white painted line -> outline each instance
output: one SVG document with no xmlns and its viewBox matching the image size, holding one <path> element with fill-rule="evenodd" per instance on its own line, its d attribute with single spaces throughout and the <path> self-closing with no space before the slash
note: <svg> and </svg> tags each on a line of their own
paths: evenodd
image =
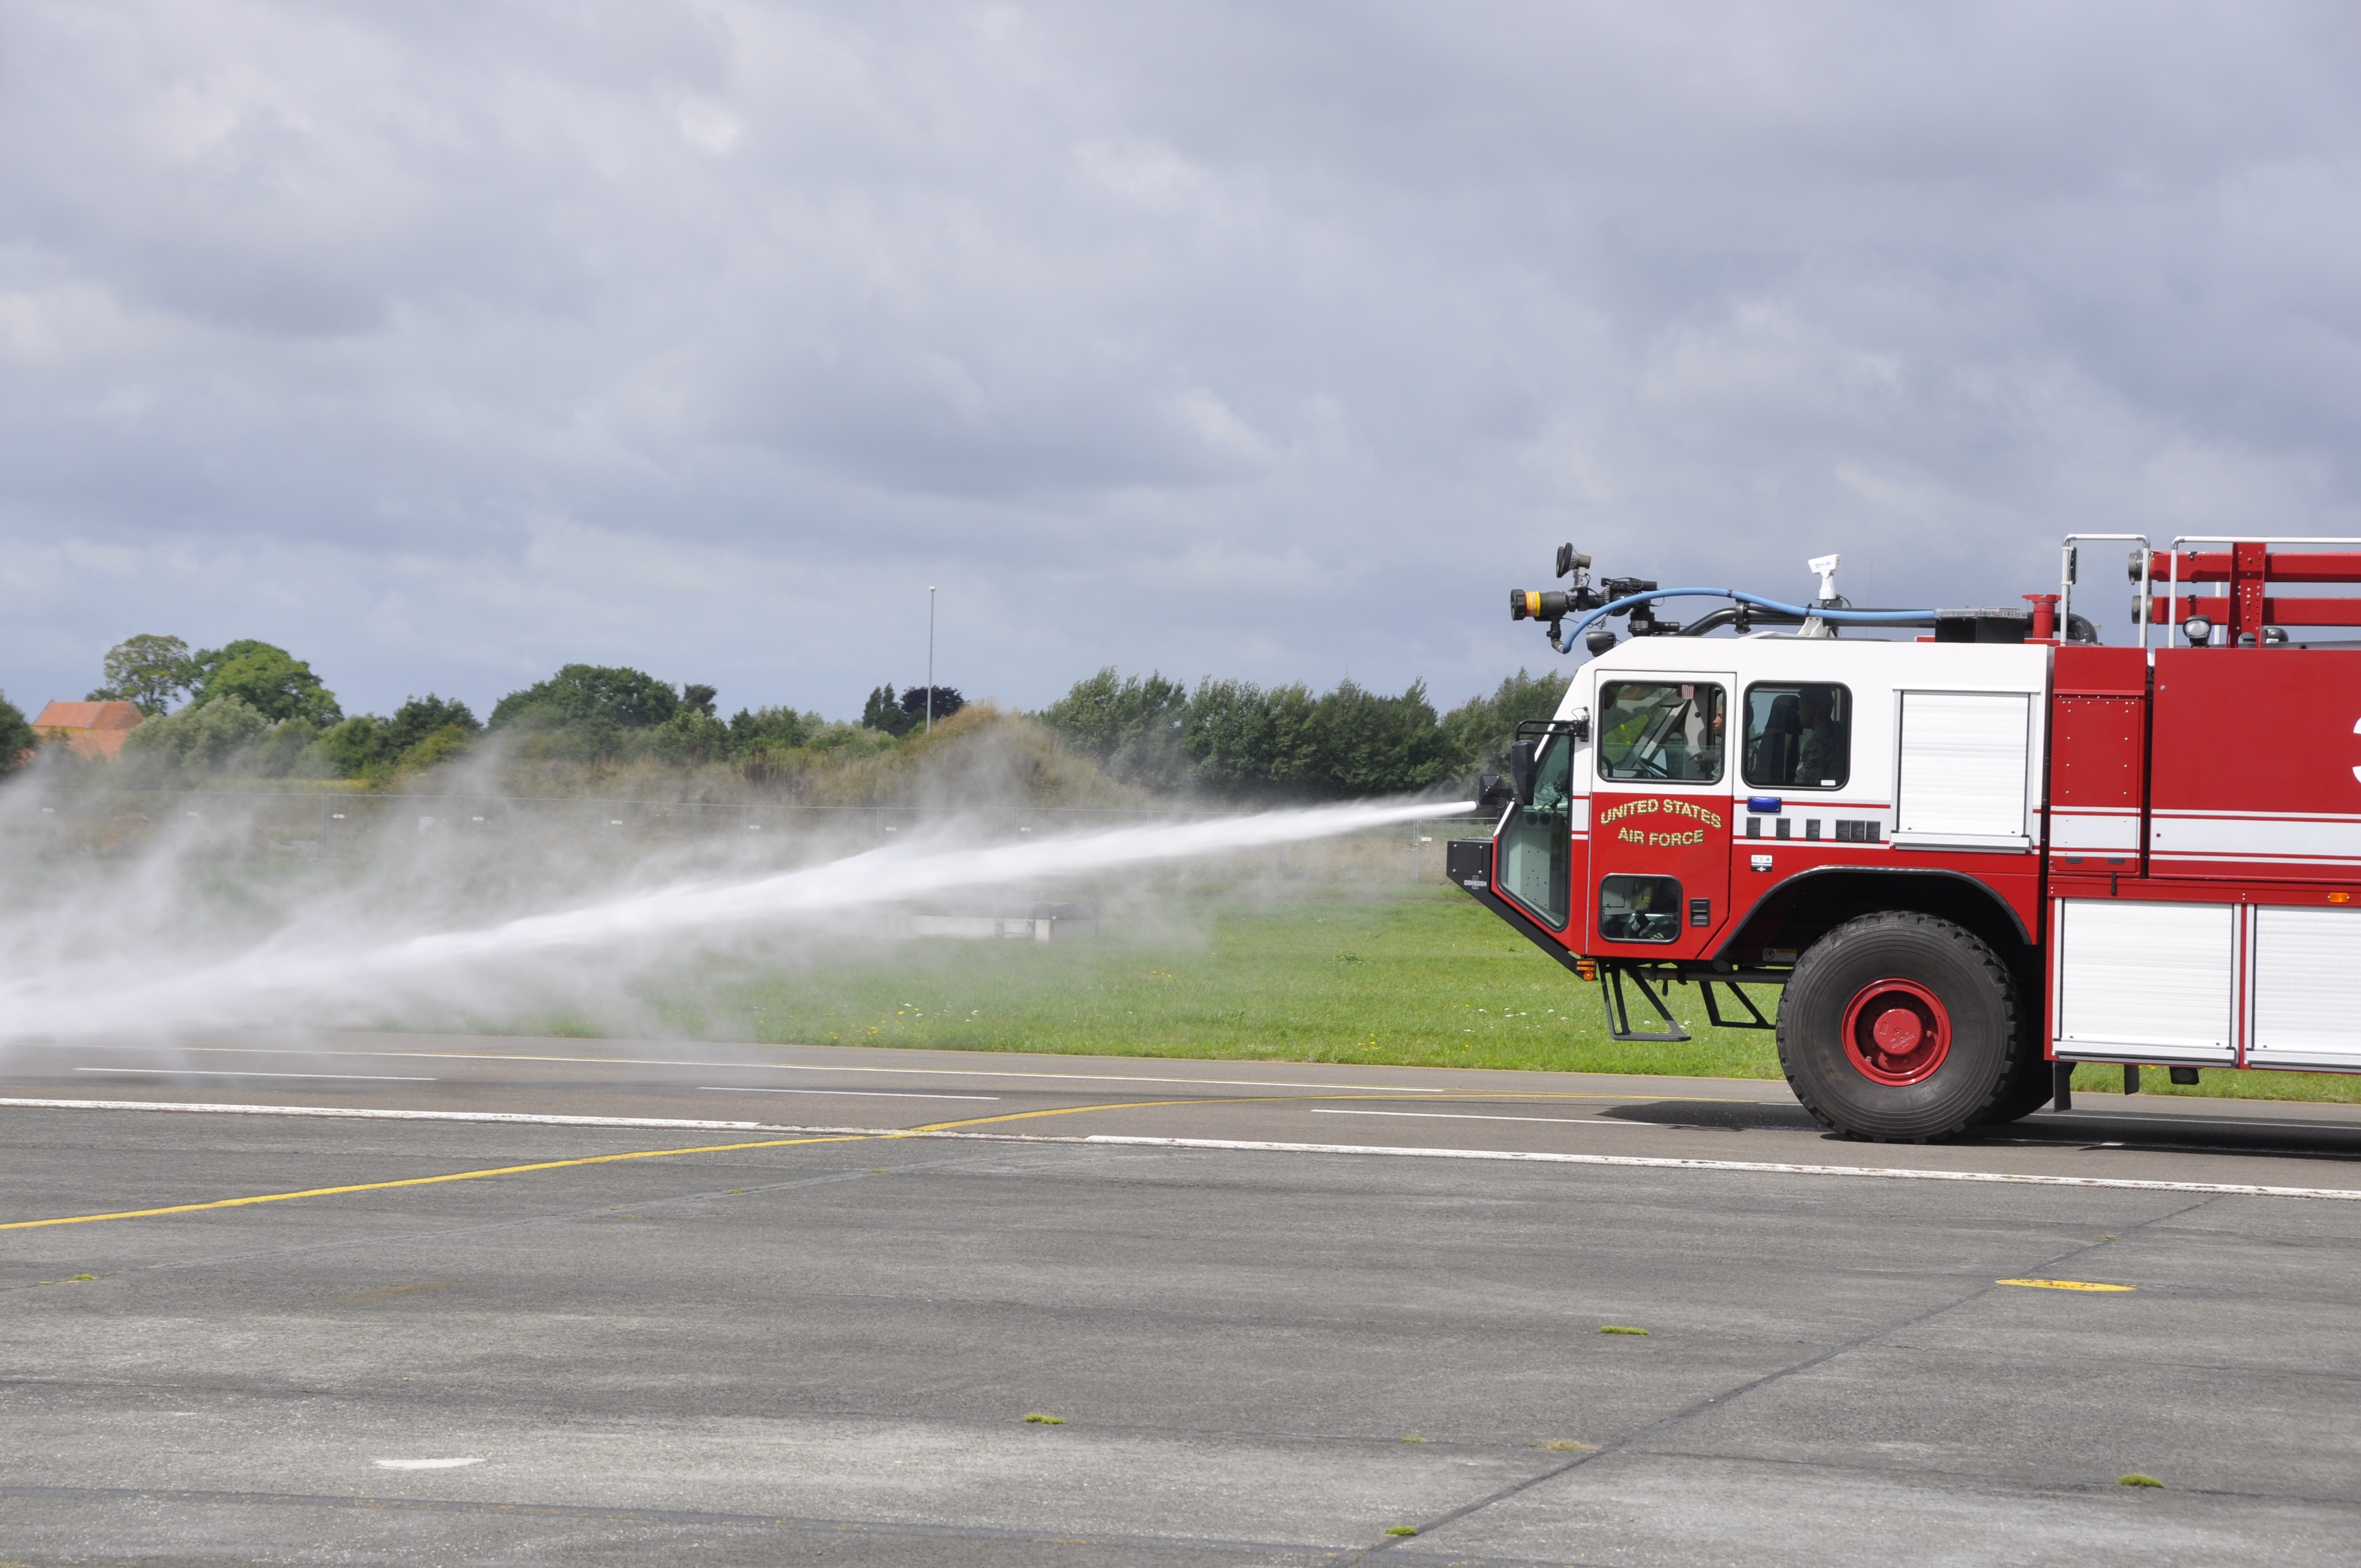
<svg viewBox="0 0 2361 1568">
<path fill-rule="evenodd" d="M 1872 1168 L 1601 1155 L 1148 1137 L 1097 1135 L 1079 1138 L 1027 1140 L 1251 1151 L 1382 1156 L 1574 1164 L 1650 1168 L 1686 1169 L 2028 1185 L 2204 1194 L 2247 1195 L 2361 1201 L 2361 1189 L 2345 1190 L 1892 1168 Z"/>
<path fill-rule="evenodd" d="M 326 1118 L 770 1132 L 898 1138 L 1154 1146 L 1225 1150 L 1443 1158 L 2048 1186 L 2107 1190 L 2361 1201 L 2361 1190 L 2348 1190 L 1962 1171 L 1556 1153 L 1111 1135 L 1061 1136 L 1005 1133 L 945 1132 L 925 1133 L 900 1128 L 786 1125 L 757 1123 L 483 1113 L 0 1097 L 0 1107 L 270 1115 Z"/>
<path fill-rule="evenodd" d="M 223 1069 L 200 1069 L 169 1067 L 134 1068 L 77 1067 L 71 1071 L 84 1073 L 186 1077 L 191 1076 L 225 1076 L 246 1078 L 322 1080 L 361 1081 L 438 1081 L 437 1078 L 422 1076 L 247 1071 Z"/>
<path fill-rule="evenodd" d="M 970 1095 L 906 1091 L 860 1091 L 750 1086 L 699 1086 L 699 1091 L 744 1092 L 834 1097 L 875 1097 L 975 1102 L 998 1102 L 999 1096 Z"/>
<path fill-rule="evenodd" d="M 379 1459 L 372 1461 L 376 1466 L 393 1470 L 414 1471 L 453 1469 L 485 1463 L 485 1455 L 445 1458 L 404 1459 Z"/>
<path fill-rule="evenodd" d="M 1631 1129 L 1642 1124 L 1589 1117 L 1565 1118 L 1547 1118 L 1472 1113 L 1455 1113 L 1337 1109 L 1314 1107 L 1312 1113 L 1406 1117 L 1421 1119 L 1447 1119 L 1530 1123 L 1542 1123 L 1563 1125 L 1594 1125 Z"/>
<path fill-rule="evenodd" d="M 84 1110 L 270 1115 L 337 1119 L 395 1120 L 478 1124 L 507 1124 L 711 1131 L 806 1131 L 800 1128 L 776 1128 L 758 1122 L 613 1117 L 509 1113 L 432 1111 L 164 1102 L 132 1102 L 47 1098 L 0 1098 L 0 1108 L 60 1108 Z M 824 1129 L 828 1131 L 871 1131 L 867 1129 Z"/>
<path fill-rule="evenodd" d="M 762 1062 L 558 1056 L 496 1053 L 423 1052 L 351 1050 L 321 1051 L 257 1047 L 190 1047 L 181 1049 L 227 1054 L 358 1057 L 436 1060 L 471 1060 L 607 1065 L 644 1065 L 691 1068 L 755 1069 L 763 1070 L 1029 1079 L 1071 1081 L 1192 1084 L 1248 1087 L 1367 1091 L 1436 1094 L 1455 1091 L 1438 1087 L 1337 1082 L 1319 1083 L 1277 1080 L 1067 1073 L 937 1068 L 898 1068 Z"/>
</svg>

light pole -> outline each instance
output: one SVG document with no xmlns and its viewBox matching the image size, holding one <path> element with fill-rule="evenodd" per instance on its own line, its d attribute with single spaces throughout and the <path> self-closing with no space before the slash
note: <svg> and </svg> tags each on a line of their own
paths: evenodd
<svg viewBox="0 0 2361 1568">
<path fill-rule="evenodd" d="M 937 588 L 931 584 L 928 588 L 929 598 L 928 679 L 926 703 L 926 732 L 930 735 L 935 686 L 935 610 Z"/>
</svg>

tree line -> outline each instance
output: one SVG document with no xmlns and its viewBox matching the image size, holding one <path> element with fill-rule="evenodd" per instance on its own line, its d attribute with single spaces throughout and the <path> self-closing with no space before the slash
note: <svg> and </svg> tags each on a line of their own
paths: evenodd
<svg viewBox="0 0 2361 1568">
<path fill-rule="evenodd" d="M 111 649 L 89 701 L 130 701 L 149 718 L 127 736 L 122 766 L 137 777 L 228 774 L 385 782 L 458 758 L 496 731 L 520 760 L 603 766 L 642 762 L 672 766 L 733 765 L 756 783 L 825 760 L 889 750 L 933 718 L 939 723 L 968 706 L 957 688 L 882 685 L 870 691 L 858 724 L 783 707 L 742 707 L 722 719 L 711 685 L 670 685 L 634 668 L 574 663 L 499 699 L 483 721 L 460 699 L 412 696 L 389 714 L 347 714 L 306 662 L 274 645 L 249 640 L 194 652 L 177 637 L 143 633 Z M 1516 673 L 1490 693 L 1438 714 L 1419 681 L 1394 696 L 1345 680 L 1330 691 L 1205 677 L 1192 689 L 1156 673 L 1127 676 L 1108 666 L 1033 717 L 1116 779 L 1149 791 L 1241 801 L 1344 797 L 1429 791 L 1501 769 L 1517 722 L 1552 715 L 1567 684 L 1563 677 Z M 0 696 L 0 773 L 30 755 L 38 740 L 21 711 Z"/>
<path fill-rule="evenodd" d="M 1117 778 L 1162 792 L 1185 792 L 1236 800 L 1352 797 L 1422 792 L 1502 770 L 1518 722 L 1554 716 L 1568 678 L 1518 670 L 1492 691 L 1439 715 L 1418 680 L 1397 696 L 1371 691 L 1347 678 L 1323 695 L 1300 683 L 1265 687 L 1249 682 L 1204 678 L 1193 690 L 1159 674 L 1125 676 L 1111 665 L 1081 681 L 1038 717 Z"/>
</svg>

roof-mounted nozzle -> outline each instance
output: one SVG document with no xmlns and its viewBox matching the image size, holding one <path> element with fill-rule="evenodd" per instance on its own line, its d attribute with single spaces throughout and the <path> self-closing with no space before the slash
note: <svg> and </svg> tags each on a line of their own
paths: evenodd
<svg viewBox="0 0 2361 1568">
<path fill-rule="evenodd" d="M 1588 576 L 1593 558 L 1567 543 L 1558 546 L 1554 562 L 1555 576 L 1573 579 L 1565 590 L 1512 589 L 1510 598 L 1512 620 L 1534 620 L 1547 622 L 1551 645 L 1562 652 L 1561 622 L 1565 616 L 1596 609 L 1607 603 L 1608 596 L 1590 585 Z M 1610 594 L 1616 585 L 1608 585 Z"/>
<path fill-rule="evenodd" d="M 1510 598 L 1512 620 L 1531 620 L 1555 622 L 1578 607 L 1574 604 L 1574 596 L 1560 590 L 1512 589 Z"/>
</svg>

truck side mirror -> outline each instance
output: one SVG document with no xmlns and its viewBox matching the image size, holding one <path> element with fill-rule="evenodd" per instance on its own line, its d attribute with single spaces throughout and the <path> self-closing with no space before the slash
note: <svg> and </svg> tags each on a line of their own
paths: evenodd
<svg viewBox="0 0 2361 1568">
<path fill-rule="evenodd" d="M 1520 806 L 1530 806 L 1533 802 L 1536 768 L 1535 748 L 1532 741 L 1519 740 L 1510 747 L 1510 761 L 1515 798 Z"/>
</svg>

